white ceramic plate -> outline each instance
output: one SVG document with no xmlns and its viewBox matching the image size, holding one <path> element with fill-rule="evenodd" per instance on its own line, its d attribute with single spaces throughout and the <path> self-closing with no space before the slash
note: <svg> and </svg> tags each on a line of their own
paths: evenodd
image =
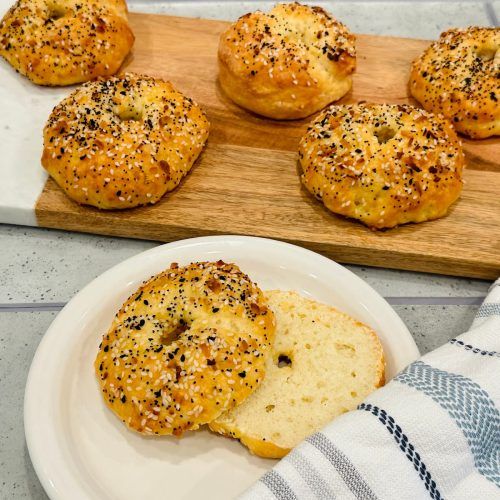
<svg viewBox="0 0 500 500">
<path fill-rule="evenodd" d="M 205 430 L 188 434 L 181 440 L 168 437 L 143 437 L 130 431 L 105 407 L 93 370 L 93 363 L 102 334 L 106 331 L 120 305 L 144 280 L 166 268 L 173 261 L 184 264 L 194 261 L 223 259 L 237 263 L 263 289 L 295 290 L 304 295 L 335 306 L 372 326 L 377 331 L 385 349 L 388 379 L 420 355 L 405 325 L 383 298 L 357 276 L 329 259 L 299 247 L 271 240 L 234 236 L 217 236 L 186 240 L 157 247 L 127 260 L 106 272 L 89 284 L 68 303 L 53 322 L 40 344 L 31 366 L 25 394 L 25 432 L 30 455 L 38 475 L 49 496 L 54 500 L 107 499 L 132 499 L 191 498 L 218 499 L 233 498 L 248 487 L 276 462 L 255 457 L 236 441 L 216 436 Z"/>
</svg>

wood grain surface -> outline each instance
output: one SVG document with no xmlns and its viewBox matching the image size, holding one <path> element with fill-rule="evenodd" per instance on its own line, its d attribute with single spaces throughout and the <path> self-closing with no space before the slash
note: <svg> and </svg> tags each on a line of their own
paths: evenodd
<svg viewBox="0 0 500 500">
<path fill-rule="evenodd" d="M 219 34 L 226 26 L 226 22 L 152 15 L 132 14 L 131 21 L 136 37 L 133 53 L 125 65 L 127 70 L 145 73 L 169 79 L 182 91 L 196 100 L 206 111 L 212 126 L 208 146 L 189 175 L 177 189 L 156 205 L 129 210 L 107 212 L 80 206 L 68 199 L 52 180 L 48 181 L 37 203 L 36 213 L 39 226 L 102 234 L 165 241 L 210 234 L 245 234 L 285 240 L 314 250 L 342 262 L 473 277 L 496 278 L 500 273 L 500 138 L 475 141 L 463 139 L 468 159 L 463 195 L 444 219 L 418 224 L 410 224 L 386 231 L 375 232 L 356 222 L 331 214 L 301 187 L 297 169 L 297 146 L 309 120 L 278 122 L 258 117 L 237 107 L 223 95 L 217 81 L 216 54 Z M 353 89 L 341 102 L 367 101 L 395 103 L 412 102 L 407 89 L 410 62 L 428 45 L 428 41 L 360 35 L 357 39 L 358 63 Z"/>
</svg>

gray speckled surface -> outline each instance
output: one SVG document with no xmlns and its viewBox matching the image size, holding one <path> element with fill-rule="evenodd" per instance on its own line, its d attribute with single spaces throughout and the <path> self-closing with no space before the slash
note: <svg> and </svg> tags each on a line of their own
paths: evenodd
<svg viewBox="0 0 500 500">
<path fill-rule="evenodd" d="M 398 314 L 403 320 L 414 338 L 422 354 L 424 354 L 444 344 L 452 338 L 455 337 L 468 330 L 479 306 L 463 306 L 451 305 L 447 306 L 437 305 L 395 305 L 394 308 Z"/>
<path fill-rule="evenodd" d="M 303 2 L 322 6 L 357 33 L 380 34 L 418 38 L 435 38 L 444 30 L 450 27 L 474 24 L 479 25 L 492 25 L 484 2 L 403 2 L 399 1 L 381 2 L 317 1 L 319 2 Z M 137 0 L 128 3 L 131 11 L 155 12 L 192 17 L 201 17 L 215 19 L 234 19 L 254 9 L 257 3 L 262 10 L 272 7 L 276 2 L 224 2 L 204 1 L 186 5 L 186 2 L 162 2 L 143 0 Z"/>
<path fill-rule="evenodd" d="M 488 9 L 488 13 L 494 25 L 499 26 L 500 24 L 500 1 L 495 1 L 490 3 L 491 7 L 491 8 Z"/>
<path fill-rule="evenodd" d="M 0 317 L 2 328 L 0 335 L 0 393 L 2 397 L 2 403 L 0 407 L 0 420 L 2 424 L 0 431 L 0 499 L 11 499 L 23 498 L 42 499 L 47 498 L 33 469 L 25 443 L 23 421 L 23 405 L 24 389 L 29 368 L 35 351 L 41 338 L 55 316 L 54 312 L 32 312 L 30 313 L 2 313 Z"/>
<path fill-rule="evenodd" d="M 16 226 L 0 225 L 0 248 L 2 248 L 2 260 L 0 278 L 0 303 L 46 302 L 65 302 L 90 281 L 107 269 L 119 262 L 131 256 L 153 247 L 156 243 L 137 240 L 123 239 Z"/>
<path fill-rule="evenodd" d="M 25 382 L 31 360 L 40 340 L 56 313 L 44 311 L 44 307 L 56 310 L 86 284 L 105 270 L 126 258 L 157 245 L 153 242 L 112 238 L 23 227 L 0 225 L 0 320 L 3 327 L 0 336 L 0 419 L 3 424 L 0 434 L 0 499 L 47 499 L 32 467 L 24 440 L 23 417 L 23 399 Z M 489 282 L 356 266 L 347 266 L 390 300 L 409 329 L 423 353 L 435 348 L 467 329 L 477 308 L 476 304 L 486 294 Z M 500 0 L 489 4 L 485 2 L 372 1 L 358 2 L 316 2 L 325 6 L 357 32 L 394 35 L 423 38 L 432 38 L 448 27 L 474 24 L 493 25 L 500 17 Z M 196 17 L 231 19 L 262 5 L 265 9 L 272 2 L 154 2 L 147 0 L 129 1 L 130 9 Z M 34 312 L 5 312 L 9 309 L 30 309 Z"/>
</svg>

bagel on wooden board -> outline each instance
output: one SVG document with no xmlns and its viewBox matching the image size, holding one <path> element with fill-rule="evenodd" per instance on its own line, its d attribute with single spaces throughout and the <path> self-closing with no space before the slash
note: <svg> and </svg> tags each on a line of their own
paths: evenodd
<svg viewBox="0 0 500 500">
<path fill-rule="evenodd" d="M 470 27 L 465 29 L 451 29 L 442 33 L 439 39 L 428 47 L 413 63 L 409 83 L 411 93 L 422 105 L 425 109 L 434 113 L 440 113 L 451 120 L 457 131 L 474 139 L 481 139 L 500 134 L 500 27 Z"/>
<path fill-rule="evenodd" d="M 18 0 L 8 11 L 0 23 L 0 54 L 18 71 L 36 84 L 51 86 L 65 86 L 115 74 L 130 51 L 134 41 L 134 36 L 128 23 L 127 6 L 125 0 Z"/>
<path fill-rule="evenodd" d="M 226 94 L 238 105 L 258 114 L 275 119 L 294 119 L 306 117 L 321 109 L 328 104 L 339 99 L 349 91 L 352 85 L 352 74 L 356 66 L 355 38 L 346 27 L 321 8 L 295 3 L 277 4 L 269 13 L 257 11 L 241 17 L 221 34 L 218 52 L 220 85 Z"/>
<path fill-rule="evenodd" d="M 208 138 L 209 123 L 203 111 L 194 101 L 174 88 L 170 82 L 147 76 L 131 74 L 86 83 L 78 88 L 54 108 L 44 129 L 44 147 L 41 164 L 70 198 L 79 203 L 94 206 L 101 209 L 124 209 L 158 202 L 165 193 L 176 188 L 189 171 L 200 154 Z"/>
<path fill-rule="evenodd" d="M 299 161 L 302 171 L 301 179 L 307 190 L 334 213 L 358 220 L 375 229 L 391 228 L 401 224 L 431 220 L 444 216 L 460 195 L 463 183 L 462 176 L 465 160 L 460 142 L 450 122 L 441 115 L 436 115 L 409 105 L 369 104 L 352 105 L 333 105 L 321 113 L 310 125 L 299 146 Z"/>
</svg>

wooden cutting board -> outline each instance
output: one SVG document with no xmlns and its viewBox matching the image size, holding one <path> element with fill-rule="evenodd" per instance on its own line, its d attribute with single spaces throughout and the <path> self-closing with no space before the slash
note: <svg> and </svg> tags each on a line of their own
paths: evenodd
<svg viewBox="0 0 500 500">
<path fill-rule="evenodd" d="M 237 107 L 223 95 L 217 81 L 216 57 L 219 33 L 227 26 L 225 22 L 152 15 L 131 14 L 131 23 L 136 36 L 134 50 L 126 65 L 127 70 L 146 73 L 169 79 L 182 91 L 193 98 L 206 110 L 212 127 L 208 145 L 192 171 L 179 187 L 156 205 L 125 211 L 107 212 L 80 206 L 68 199 L 52 180 L 48 181 L 37 203 L 36 216 L 40 226 L 109 235 L 166 241 L 211 234 L 241 234 L 274 238 L 291 242 L 322 253 L 341 262 L 473 277 L 496 278 L 500 273 L 500 139 L 475 141 L 463 140 L 468 160 L 463 193 L 447 217 L 436 221 L 406 225 L 392 230 L 375 232 L 358 223 L 331 214 L 301 187 L 297 170 L 297 145 L 309 121 L 279 122 L 257 117 Z M 412 102 L 408 95 L 407 85 L 410 63 L 430 42 L 421 40 L 359 35 L 357 41 L 358 63 L 353 89 L 341 102 L 365 101 L 396 103 Z"/>
</svg>

